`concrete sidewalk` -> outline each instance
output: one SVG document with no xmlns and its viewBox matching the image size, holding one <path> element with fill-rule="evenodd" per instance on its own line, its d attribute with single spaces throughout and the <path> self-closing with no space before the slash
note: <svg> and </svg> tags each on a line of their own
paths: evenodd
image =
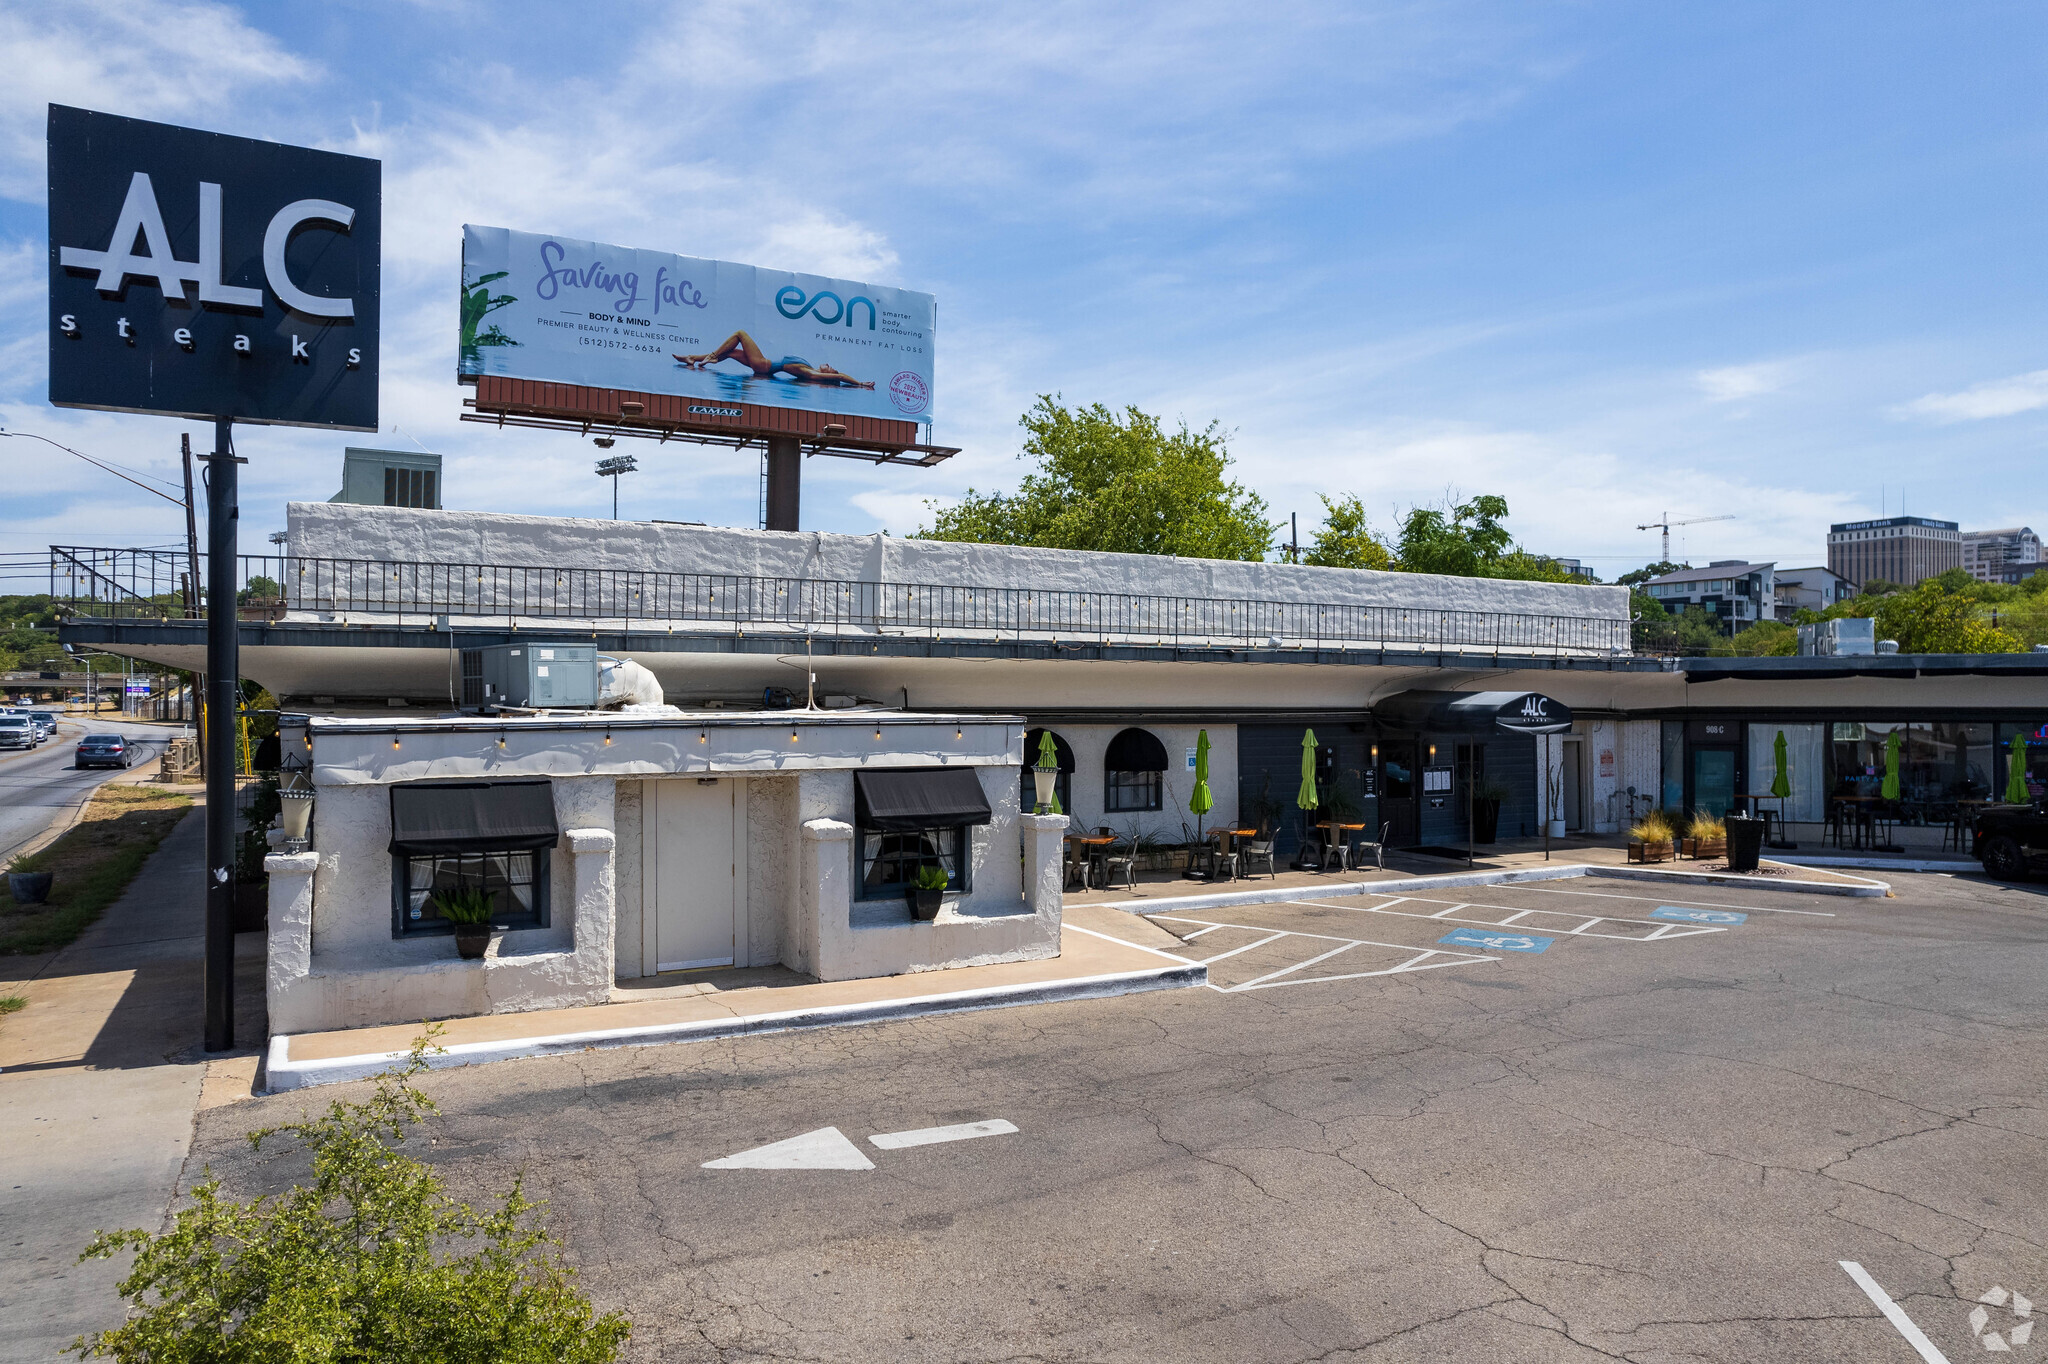
<svg viewBox="0 0 2048 1364">
<path fill-rule="evenodd" d="M 200 1052 L 204 811 L 197 805 L 164 839 L 123 896 L 71 946 L 43 956 L 0 958 L 0 992 L 25 996 L 29 1007 L 0 1021 L 0 1147 L 7 1153 L 0 1193 L 0 1299 L 8 1328 L 0 1334 L 0 1361 L 49 1361 L 81 1333 L 118 1324 L 122 1310 L 115 1288 L 127 1261 L 76 1264 L 78 1254 L 98 1229 L 159 1228 L 179 1184 L 208 1067 Z M 261 973 L 263 936 L 251 933 L 238 938 L 237 1039 L 253 1047 L 263 1036 Z"/>
</svg>

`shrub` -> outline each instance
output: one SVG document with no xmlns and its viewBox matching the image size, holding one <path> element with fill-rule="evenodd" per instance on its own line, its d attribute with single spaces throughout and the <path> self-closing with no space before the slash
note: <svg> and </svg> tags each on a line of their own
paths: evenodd
<svg viewBox="0 0 2048 1364">
<path fill-rule="evenodd" d="M 480 1213 L 441 1194 L 437 1172 L 395 1149 L 436 1107 L 409 1083 L 423 1069 L 434 1029 L 418 1038 L 404 1067 L 384 1073 L 366 1103 L 332 1102 L 324 1116 L 250 1134 L 252 1147 L 284 1134 L 313 1155 L 310 1182 L 243 1205 L 223 1197 L 219 1180 L 208 1175 L 162 1235 L 136 1229 L 98 1235 L 80 1259 L 105 1258 L 132 1248 L 137 1258 L 119 1291 L 137 1310 L 123 1326 L 75 1341 L 76 1353 L 142 1364 L 207 1361 L 495 1361 L 504 1364 L 601 1364 L 615 1359 L 631 1328 L 617 1311 L 597 1316 L 537 1218 L 542 1206 L 525 1199 L 518 1177 L 496 1210 Z"/>
<path fill-rule="evenodd" d="M 1725 839 L 1726 835 L 1725 823 L 1720 819 L 1704 812 L 1698 812 L 1693 815 L 1688 827 L 1687 836 L 1693 839 L 1705 841 Z"/>
<path fill-rule="evenodd" d="M 493 894 L 477 887 L 460 887 L 435 892 L 431 898 L 437 912 L 450 923 L 461 925 L 485 924 L 489 922 L 492 912 Z"/>
<path fill-rule="evenodd" d="M 1669 843 L 1673 837 L 1673 826 L 1662 812 L 1652 811 L 1629 829 L 1629 838 L 1633 841 L 1648 844 Z"/>
<path fill-rule="evenodd" d="M 949 876 L 942 868 L 934 865 L 925 865 L 919 869 L 916 879 L 916 888 L 925 891 L 942 891 L 949 885 Z"/>
</svg>

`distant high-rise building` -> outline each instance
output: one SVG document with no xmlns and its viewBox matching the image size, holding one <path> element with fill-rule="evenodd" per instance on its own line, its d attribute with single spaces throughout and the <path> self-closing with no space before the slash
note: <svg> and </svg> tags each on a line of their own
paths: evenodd
<svg viewBox="0 0 2048 1364">
<path fill-rule="evenodd" d="M 1902 516 L 1831 525 L 1827 540 L 1827 569 L 1861 586 L 1879 580 L 1910 586 L 1961 565 L 1962 539 L 1957 522 Z"/>
<path fill-rule="evenodd" d="M 1985 582 L 2008 581 L 2008 570 L 2020 564 L 2031 564 L 2040 561 L 2041 540 L 2029 527 L 2017 527 L 1964 533 L 1961 539 L 1961 566 L 1974 577 Z"/>
</svg>

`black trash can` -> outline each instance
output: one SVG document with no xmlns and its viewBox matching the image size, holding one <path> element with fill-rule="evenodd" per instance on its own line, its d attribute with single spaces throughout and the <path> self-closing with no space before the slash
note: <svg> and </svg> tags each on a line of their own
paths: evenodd
<svg viewBox="0 0 2048 1364">
<path fill-rule="evenodd" d="M 1727 837 L 1728 871 L 1733 872 L 1753 872 L 1757 870 L 1767 822 L 1759 818 L 1730 815 L 1724 819 Z"/>
</svg>

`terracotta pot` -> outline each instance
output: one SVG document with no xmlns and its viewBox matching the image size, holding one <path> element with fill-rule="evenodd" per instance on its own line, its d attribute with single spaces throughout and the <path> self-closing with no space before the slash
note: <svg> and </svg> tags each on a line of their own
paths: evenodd
<svg viewBox="0 0 2048 1364">
<path fill-rule="evenodd" d="M 491 930 L 489 924 L 456 924 L 453 929 L 458 955 L 464 959 L 480 959 L 485 956 L 490 940 Z"/>
</svg>

